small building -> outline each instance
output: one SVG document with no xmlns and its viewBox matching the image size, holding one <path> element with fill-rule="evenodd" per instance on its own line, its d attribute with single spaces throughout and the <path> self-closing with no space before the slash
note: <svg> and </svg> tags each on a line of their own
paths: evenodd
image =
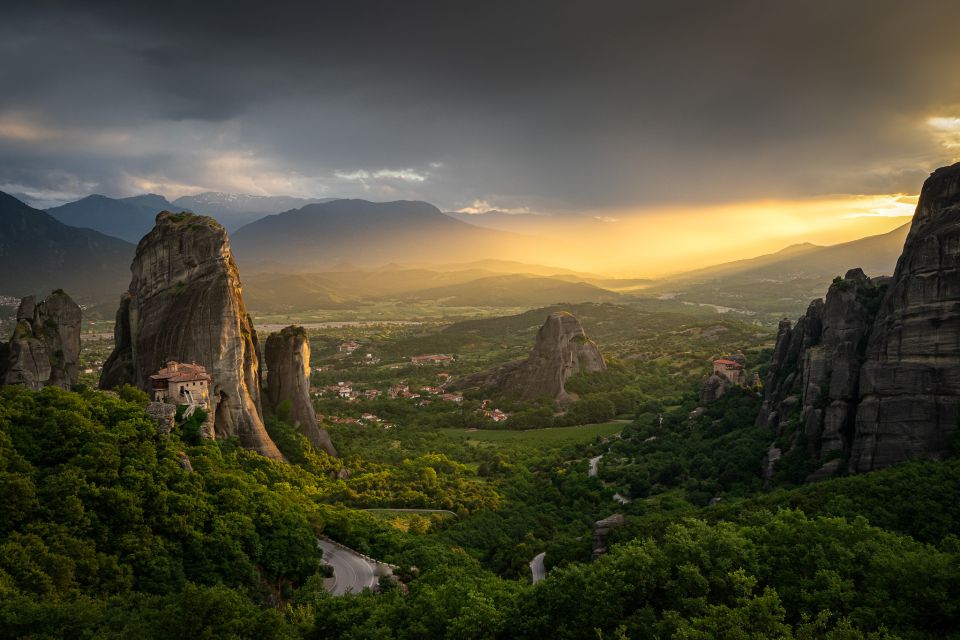
<svg viewBox="0 0 960 640">
<path fill-rule="evenodd" d="M 482 413 L 483 416 L 495 422 L 501 422 L 507 420 L 508 415 L 499 409 L 494 409 L 492 410 L 483 410 Z"/>
<path fill-rule="evenodd" d="M 459 394 L 451 393 L 446 393 L 441 396 L 442 400 L 449 402 L 453 402 L 459 404 L 463 402 L 463 396 Z"/>
<path fill-rule="evenodd" d="M 391 386 L 388 391 L 388 395 L 390 398 L 405 397 L 409 392 L 409 386 L 405 384 L 401 383 L 396 385 Z"/>
<path fill-rule="evenodd" d="M 193 363 L 187 364 L 174 361 L 169 361 L 166 366 L 160 369 L 157 373 L 150 376 L 152 390 L 155 401 L 176 404 L 209 406 L 209 387 L 211 379 L 204 366 Z"/>
<path fill-rule="evenodd" d="M 733 384 L 742 386 L 745 382 L 745 378 L 744 363 L 730 357 L 713 360 L 713 374 L 723 377 L 728 381 Z"/>
<path fill-rule="evenodd" d="M 338 352 L 347 354 L 351 354 L 355 351 L 361 347 L 360 343 L 352 340 L 347 341 L 343 342 L 338 345 Z"/>
</svg>

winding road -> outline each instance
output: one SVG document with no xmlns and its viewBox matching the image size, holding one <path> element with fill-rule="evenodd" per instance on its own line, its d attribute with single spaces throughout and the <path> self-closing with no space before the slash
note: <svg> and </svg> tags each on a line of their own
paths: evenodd
<svg viewBox="0 0 960 640">
<path fill-rule="evenodd" d="M 344 547 L 336 545 L 329 541 L 320 539 L 316 542 L 322 550 L 324 562 L 331 566 L 334 572 L 333 577 L 326 580 L 325 585 L 328 591 L 333 595 L 344 595 L 348 593 L 361 593 L 363 589 L 375 587 L 378 583 L 377 567 L 375 563 Z"/>
</svg>

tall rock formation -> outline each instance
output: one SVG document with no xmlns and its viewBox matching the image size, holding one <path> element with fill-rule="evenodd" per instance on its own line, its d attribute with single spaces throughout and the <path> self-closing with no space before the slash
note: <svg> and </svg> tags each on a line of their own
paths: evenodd
<svg viewBox="0 0 960 640">
<path fill-rule="evenodd" d="M 213 410 L 212 420 L 216 437 L 238 436 L 243 446 L 274 459 L 283 459 L 263 425 L 261 403 L 260 358 L 256 332 L 243 302 L 239 275 L 224 228 L 210 217 L 164 211 L 157 215 L 155 227 L 140 241 L 131 267 L 132 277 L 128 291 L 122 296 L 115 327 L 115 349 L 104 365 L 99 386 L 106 389 L 122 383 L 130 383 L 146 391 L 150 389 L 150 376 L 171 360 L 203 364 L 211 376 L 210 393 Z"/>
<path fill-rule="evenodd" d="M 942 458 L 948 447 L 948 441 L 960 424 L 960 164 L 937 170 L 924 184 L 910 232 L 892 278 L 869 278 L 859 269 L 853 269 L 832 284 L 824 302 L 816 299 L 795 326 L 782 321 L 765 387 L 765 398 L 756 423 L 771 429 L 779 444 L 770 450 L 776 454 L 803 446 L 821 466 L 809 479 L 824 478 L 845 467 L 851 472 L 864 472 L 918 457 Z"/>
<path fill-rule="evenodd" d="M 317 417 L 310 398 L 310 349 L 305 330 L 297 326 L 288 326 L 279 332 L 271 333 L 265 343 L 265 357 L 267 372 L 266 394 L 269 408 L 276 413 L 285 405 L 286 420 L 290 422 L 318 448 L 322 449 L 331 455 L 336 456 L 336 451 L 327 432 L 319 427 Z"/>
<path fill-rule="evenodd" d="M 909 234 L 871 335 L 861 375 L 860 393 L 861 399 L 855 422 L 855 435 L 850 460 L 851 470 L 863 471 L 922 456 L 939 457 L 947 450 L 948 439 L 960 426 L 960 167 L 960 163 L 935 171 L 924 184 Z"/>
<path fill-rule="evenodd" d="M 37 391 L 45 386 L 55 386 L 68 389 L 77 382 L 79 368 L 81 308 L 65 293 L 59 289 L 38 303 L 32 295 L 22 299 L 17 314 L 17 323 L 10 341 L 0 351 L 3 355 L 0 365 L 0 380 L 4 384 L 21 384 Z"/>
<path fill-rule="evenodd" d="M 579 371 L 594 372 L 606 370 L 606 365 L 596 344 L 588 339 L 578 319 L 568 312 L 554 312 L 549 315 L 537 334 L 534 346 L 527 359 L 508 363 L 492 370 L 466 377 L 456 383 L 451 388 L 495 387 L 503 392 L 525 400 L 547 397 L 557 402 L 561 407 L 569 405 L 574 398 L 565 390 L 565 382 Z"/>
</svg>

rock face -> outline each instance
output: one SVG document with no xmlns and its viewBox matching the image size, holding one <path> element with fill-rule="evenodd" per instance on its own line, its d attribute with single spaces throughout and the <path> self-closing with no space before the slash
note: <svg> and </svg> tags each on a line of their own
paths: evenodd
<svg viewBox="0 0 960 640">
<path fill-rule="evenodd" d="M 699 404 L 703 405 L 714 401 L 721 397 L 727 390 L 731 384 L 727 378 L 717 374 L 712 374 L 705 379 L 701 388 L 699 396 Z"/>
<path fill-rule="evenodd" d="M 5 384 L 21 384 L 37 391 L 45 386 L 55 386 L 68 389 L 77 382 L 79 367 L 81 308 L 63 291 L 56 291 L 38 304 L 33 296 L 22 298 L 17 314 L 17 323 L 10 341 L 2 350 L 4 354 L 0 367 L 0 380 Z"/>
<path fill-rule="evenodd" d="M 243 446 L 274 459 L 283 459 L 263 425 L 261 404 L 260 358 L 256 332 L 243 302 L 239 275 L 225 230 L 212 218 L 184 213 L 176 214 L 164 211 L 157 215 L 155 228 L 140 241 L 131 267 L 132 277 L 128 291 L 122 296 L 115 327 L 115 349 L 103 367 L 100 388 L 108 389 L 123 383 L 129 383 L 149 392 L 149 376 L 171 360 L 203 364 L 211 376 L 210 393 L 213 410 L 212 420 L 216 437 L 238 436 Z"/>
<path fill-rule="evenodd" d="M 606 370 L 606 365 L 596 344 L 589 340 L 577 318 L 568 312 L 555 312 L 549 315 L 537 334 L 534 346 L 526 360 L 512 362 L 487 372 L 465 377 L 450 388 L 493 387 L 524 400 L 531 400 L 541 397 L 551 398 L 562 407 L 570 404 L 574 399 L 565 389 L 565 382 L 579 371 L 594 372 Z"/>
<path fill-rule="evenodd" d="M 861 399 L 855 422 L 855 438 L 850 457 L 850 469 L 861 471 L 887 466 L 907 459 L 924 456 L 938 458 L 946 452 L 949 437 L 956 432 L 960 423 L 960 163 L 937 170 L 925 182 L 904 248 L 882 304 L 866 350 L 866 360 L 861 371 L 860 390 Z"/>
<path fill-rule="evenodd" d="M 960 425 L 960 164 L 938 170 L 925 182 L 913 222 L 893 278 L 869 278 L 859 269 L 853 269 L 832 284 L 824 301 L 815 300 L 794 327 L 786 320 L 781 323 L 757 424 L 771 429 L 786 454 L 802 446 L 821 465 L 808 479 L 822 479 L 840 471 L 865 472 L 917 457 L 939 458 L 946 452 L 949 438 Z"/>
<path fill-rule="evenodd" d="M 331 455 L 336 456 L 336 451 L 327 432 L 319 427 L 316 414 L 310 398 L 310 380 L 309 371 L 310 349 L 305 330 L 301 327 L 289 326 L 279 332 L 271 333 L 265 342 L 265 357 L 267 372 L 266 393 L 269 407 L 275 413 L 281 410 L 281 404 L 286 412 L 286 420 L 290 422 L 317 447 L 322 449 Z"/>
<path fill-rule="evenodd" d="M 617 513 L 594 523 L 594 528 L 592 536 L 592 560 L 596 560 L 607 551 L 607 541 L 612 532 L 615 528 L 622 527 L 625 523 L 624 515 Z"/>
<path fill-rule="evenodd" d="M 175 419 L 177 410 L 176 405 L 162 402 L 150 402 L 145 409 L 146 414 L 157 423 L 157 431 L 158 435 L 168 435 L 173 429 L 175 425 Z"/>
</svg>

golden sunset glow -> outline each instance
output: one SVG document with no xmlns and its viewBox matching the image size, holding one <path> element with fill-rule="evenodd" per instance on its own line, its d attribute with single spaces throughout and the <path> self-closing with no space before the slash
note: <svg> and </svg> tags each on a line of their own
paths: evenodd
<svg viewBox="0 0 960 640">
<path fill-rule="evenodd" d="M 792 244 L 807 243 L 830 245 L 888 232 L 908 222 L 916 205 L 916 196 L 904 194 L 835 196 L 818 199 L 757 201 L 698 207 L 669 207 L 654 209 L 593 212 L 586 218 L 552 217 L 539 233 L 530 233 L 502 247 L 503 255 L 528 262 L 557 265 L 557 255 L 563 255 L 563 267 L 584 271 L 626 277 L 659 276 L 779 251 Z"/>
</svg>

